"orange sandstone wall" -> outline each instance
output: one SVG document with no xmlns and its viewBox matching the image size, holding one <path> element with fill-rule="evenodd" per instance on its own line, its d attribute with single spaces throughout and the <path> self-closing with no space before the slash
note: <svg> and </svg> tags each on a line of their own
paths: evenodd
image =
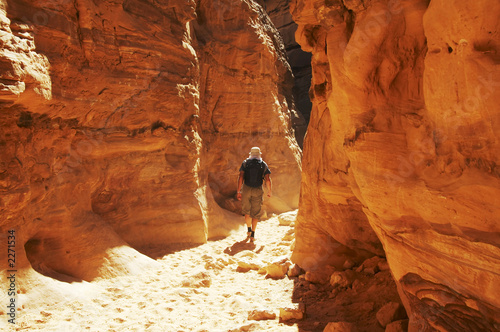
<svg viewBox="0 0 500 332">
<path fill-rule="evenodd" d="M 239 202 L 235 201 L 237 174 L 243 160 L 247 157 L 252 146 L 259 146 L 272 172 L 274 198 L 265 201 L 265 208 L 268 213 L 289 211 L 298 207 L 299 196 L 301 151 L 297 144 L 291 127 L 299 118 L 293 106 L 292 87 L 293 83 L 291 69 L 287 61 L 284 46 L 278 32 L 261 6 L 253 1 L 210 1 L 202 0 L 198 2 L 197 15 L 194 27 L 200 61 L 200 128 L 204 142 L 202 163 L 207 166 L 201 168 L 208 173 L 208 184 L 215 199 L 220 206 L 235 212 L 240 210 Z"/>
<path fill-rule="evenodd" d="M 312 105 L 309 95 L 309 90 L 311 82 L 311 53 L 303 51 L 295 39 L 295 35 L 298 25 L 294 22 L 289 8 L 290 4 L 290 0 L 264 0 L 263 4 L 266 11 L 279 32 L 285 46 L 287 56 L 294 78 L 294 84 L 292 90 L 297 111 L 303 116 L 294 123 L 297 141 L 302 147 L 304 135 L 306 131 Z"/>
<path fill-rule="evenodd" d="M 291 126 L 294 111 L 286 93 L 290 73 L 274 29 L 259 6 L 251 1 L 243 1 L 237 6 L 216 7 L 219 1 L 102 1 L 80 0 L 73 1 L 1 0 L 0 5 L 1 36 L 0 65 L 1 85 L 0 102 L 0 231 L 5 235 L 8 228 L 17 230 L 19 268 L 31 266 L 48 274 L 87 280 L 121 271 L 140 254 L 128 247 L 145 248 L 176 242 L 202 243 L 210 237 L 223 235 L 243 221 L 241 217 L 222 209 L 229 200 L 234 212 L 239 210 L 233 199 L 239 166 L 253 145 L 261 145 L 273 173 L 276 187 L 274 200 L 267 203 L 268 213 L 297 207 L 301 156 Z"/>
<path fill-rule="evenodd" d="M 299 27 L 296 37 L 303 49 L 312 53 L 313 78 L 312 82 L 313 110 L 304 146 L 303 173 L 294 260 L 309 270 L 318 269 L 327 264 L 341 268 L 345 260 L 360 261 L 371 254 L 386 255 L 410 318 L 410 331 L 487 331 L 500 329 L 500 299 L 500 188 L 499 157 L 500 110 L 497 101 L 500 94 L 499 22 L 500 4 L 496 1 L 393 0 L 389 1 L 336 0 L 332 1 L 296 0 L 291 3 L 292 14 Z"/>
</svg>

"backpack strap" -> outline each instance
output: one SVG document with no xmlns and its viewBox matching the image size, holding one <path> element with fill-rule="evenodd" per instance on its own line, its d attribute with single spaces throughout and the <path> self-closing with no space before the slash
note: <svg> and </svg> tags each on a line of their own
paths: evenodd
<svg viewBox="0 0 500 332">
<path fill-rule="evenodd" d="M 252 161 L 255 160 L 256 160 L 259 165 L 261 169 L 265 168 L 265 162 L 261 159 L 248 159 L 244 160 L 243 164 L 243 168 L 247 169 L 247 164 Z"/>
</svg>

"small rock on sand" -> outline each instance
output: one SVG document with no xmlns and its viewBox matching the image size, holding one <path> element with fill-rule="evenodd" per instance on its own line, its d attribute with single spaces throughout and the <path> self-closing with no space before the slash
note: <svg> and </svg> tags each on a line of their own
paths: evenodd
<svg viewBox="0 0 500 332">
<path fill-rule="evenodd" d="M 288 259 L 289 258 L 285 257 L 276 260 L 270 264 L 265 267 L 267 274 L 267 276 L 272 278 L 279 279 L 284 278 L 287 272 L 289 267 L 291 264 Z"/>
<path fill-rule="evenodd" d="M 291 211 L 293 212 L 284 213 L 278 216 L 279 224 L 281 226 L 290 226 L 291 223 L 295 221 L 297 215 L 297 211 Z"/>
<path fill-rule="evenodd" d="M 288 275 L 290 278 L 297 277 L 305 272 L 296 264 L 294 264 L 288 271 Z"/>
<path fill-rule="evenodd" d="M 292 307 L 280 308 L 280 315 L 279 317 L 281 321 L 287 321 L 293 319 L 295 319 L 300 320 L 304 318 L 305 307 L 305 306 L 301 303 Z"/>
<path fill-rule="evenodd" d="M 254 320 L 258 321 L 263 320 L 273 320 L 276 318 L 276 314 L 272 311 L 268 309 L 257 309 L 250 311 L 248 314 L 248 320 Z"/>
</svg>

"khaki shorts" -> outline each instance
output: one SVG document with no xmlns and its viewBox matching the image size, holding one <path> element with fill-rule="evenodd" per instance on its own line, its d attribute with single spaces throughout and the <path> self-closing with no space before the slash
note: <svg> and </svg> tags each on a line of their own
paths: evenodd
<svg viewBox="0 0 500 332">
<path fill-rule="evenodd" d="M 250 215 L 251 218 L 260 220 L 261 216 L 261 208 L 263 201 L 263 191 L 262 186 L 257 188 L 247 186 L 247 185 L 243 184 L 242 193 L 242 213 L 245 215 Z"/>
</svg>

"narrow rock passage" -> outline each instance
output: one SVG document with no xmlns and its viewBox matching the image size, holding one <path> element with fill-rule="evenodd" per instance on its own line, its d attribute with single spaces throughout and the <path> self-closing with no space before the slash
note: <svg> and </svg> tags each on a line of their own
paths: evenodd
<svg viewBox="0 0 500 332">
<path fill-rule="evenodd" d="M 264 266 L 268 263 L 281 258 L 290 256 L 290 246 L 293 240 L 293 227 L 279 225 L 278 216 L 258 223 L 256 235 L 257 240 L 254 244 L 244 241 L 246 236 L 246 226 L 226 238 L 210 242 L 194 248 L 175 251 L 158 259 L 158 266 L 133 276 L 127 276 L 93 282 L 91 288 L 99 288 L 100 292 L 55 306 L 42 305 L 34 309 L 24 310 L 19 313 L 20 322 L 16 330 L 77 331 L 256 331 L 298 331 L 297 325 L 292 322 L 279 323 L 279 308 L 292 307 L 293 280 L 286 277 L 279 279 L 266 278 L 266 272 L 239 267 L 248 263 Z M 256 309 L 266 309 L 278 316 L 274 319 L 257 321 L 248 319 L 249 312 Z M 76 286 L 85 290 L 84 285 Z"/>
<path fill-rule="evenodd" d="M 135 274 L 87 283 L 68 283 L 53 281 L 52 289 L 65 292 L 64 298 L 50 304 L 45 301 L 49 294 L 33 294 L 24 301 L 16 330 L 59 331 L 235 331 L 333 331 L 340 328 L 344 331 L 406 331 L 408 323 L 386 260 L 375 256 L 358 265 L 342 271 L 326 268 L 305 273 L 289 262 L 294 240 L 296 210 L 260 222 L 257 227 L 255 244 L 246 240 L 246 227 L 242 224 L 239 229 L 226 238 L 212 241 L 193 248 L 176 246 L 147 253 L 157 259 L 151 268 L 139 271 Z"/>
</svg>

